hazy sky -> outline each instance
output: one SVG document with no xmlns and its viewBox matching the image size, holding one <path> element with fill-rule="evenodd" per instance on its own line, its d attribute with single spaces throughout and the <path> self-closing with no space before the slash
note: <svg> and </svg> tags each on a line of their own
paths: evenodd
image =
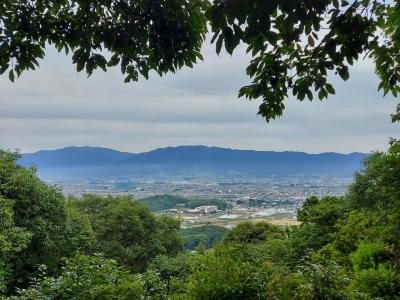
<svg viewBox="0 0 400 300">
<path fill-rule="evenodd" d="M 39 70 L 24 73 L 14 84 L 5 76 L 0 77 L 0 147 L 8 149 L 18 148 L 25 152 L 69 146 L 101 146 L 126 151 L 139 152 L 167 146 L 188 145 L 205 145 L 245 149 L 270 150 L 294 150 L 314 153 L 331 151 L 342 152 L 381 150 L 386 149 L 389 137 L 400 137 L 400 125 L 391 123 L 390 114 L 394 112 L 397 100 L 392 97 L 383 97 L 377 90 L 377 79 L 370 63 L 362 62 L 353 68 L 349 82 L 333 79 L 337 94 L 325 101 L 305 102 L 288 99 L 283 117 L 268 123 L 256 115 L 259 103 L 236 98 L 238 89 L 249 81 L 244 72 L 249 60 L 243 51 L 239 51 L 232 57 L 225 53 L 217 56 L 207 40 L 203 51 L 205 59 L 192 69 L 187 68 L 161 78 L 154 74 L 147 82 L 144 78 L 136 83 L 125 84 L 119 70 L 104 72 L 100 70 L 88 79 L 84 73 L 76 73 L 71 58 L 50 49 Z"/>
</svg>

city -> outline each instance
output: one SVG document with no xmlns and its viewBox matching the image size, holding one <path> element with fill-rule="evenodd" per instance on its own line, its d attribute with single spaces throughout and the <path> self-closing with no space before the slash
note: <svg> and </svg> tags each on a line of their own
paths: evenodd
<svg viewBox="0 0 400 300">
<path fill-rule="evenodd" d="M 225 203 L 225 208 L 219 209 L 214 206 L 204 206 L 190 207 L 190 200 L 186 206 L 178 204 L 170 208 L 156 211 L 156 213 L 171 215 L 182 220 L 182 227 L 199 226 L 209 224 L 230 228 L 240 221 L 247 220 L 264 220 L 277 225 L 297 225 L 296 212 L 307 197 L 340 196 L 344 195 L 348 186 L 351 182 L 351 178 L 327 177 L 300 177 L 276 177 L 247 179 L 235 178 L 222 178 L 218 179 L 200 178 L 137 178 L 123 177 L 119 178 L 75 180 L 49 181 L 63 191 L 65 195 L 79 196 L 87 193 L 100 195 L 131 196 L 135 199 L 145 199 L 160 195 L 168 195 L 184 197 L 190 199 L 213 199 Z"/>
</svg>

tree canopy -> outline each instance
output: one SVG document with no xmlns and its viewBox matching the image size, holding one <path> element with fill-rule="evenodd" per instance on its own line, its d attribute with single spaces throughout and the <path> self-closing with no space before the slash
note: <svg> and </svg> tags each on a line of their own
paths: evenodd
<svg viewBox="0 0 400 300">
<path fill-rule="evenodd" d="M 3 293 L 12 293 L 27 286 L 44 271 L 46 276 L 60 275 L 63 257 L 72 257 L 77 253 L 88 255 L 101 252 L 133 272 L 143 271 L 157 255 L 174 255 L 183 248 L 182 239 L 179 233 L 180 221 L 167 216 L 154 216 L 147 207 L 129 197 L 104 197 L 92 195 L 86 195 L 82 198 L 71 197 L 67 199 L 56 187 L 46 184 L 37 177 L 35 169 L 26 169 L 17 164 L 18 154 L 0 150 L 0 298 Z"/>
<path fill-rule="evenodd" d="M 230 55 L 240 43 L 246 45 L 252 59 L 246 71 L 252 82 L 240 89 L 239 96 L 251 99 L 263 99 L 258 112 L 268 121 L 282 115 L 286 100 L 291 94 L 300 101 L 317 97 L 321 100 L 336 92 L 329 80 L 331 72 L 346 81 L 350 76 L 349 67 L 362 56 L 372 61 L 380 81 L 378 88 L 385 95 L 390 92 L 395 96 L 400 92 L 400 25 L 398 21 L 400 6 L 399 1 L 369 0 L 314 0 L 302 1 L 216 0 L 211 4 L 206 0 L 183 1 L 179 0 L 166 1 L 162 0 L 95 0 L 91 1 L 75 0 L 50 1 L 42 0 L 6 0 L 0 2 L 0 73 L 7 72 L 12 81 L 24 71 L 39 66 L 39 59 L 44 58 L 46 45 L 52 44 L 60 51 L 71 52 L 78 71 L 85 70 L 89 76 L 97 68 L 105 69 L 119 65 L 126 81 L 137 81 L 140 75 L 147 78 L 151 69 L 161 75 L 185 66 L 191 67 L 202 57 L 200 51 L 208 26 L 212 33 L 218 54 L 224 46 Z M 400 103 L 392 117 L 393 121 L 400 121 Z"/>
<path fill-rule="evenodd" d="M 11 82 L 25 70 L 34 69 L 39 65 L 38 60 L 44 57 L 46 46 L 50 44 L 55 46 L 58 51 L 73 52 L 72 58 L 78 72 L 85 69 L 89 76 L 97 68 L 105 69 L 119 65 L 126 81 L 137 80 L 140 74 L 147 78 L 150 70 L 154 70 L 160 74 L 178 69 L 185 65 L 190 67 L 201 57 L 200 50 L 206 31 L 206 23 L 204 13 L 208 2 L 203 0 L 186 1 L 182 0 L 167 1 L 161 0 L 130 1 L 120 0 L 96 0 L 92 1 L 78 0 L 45 1 L 41 0 L 6 0 L 0 2 L 0 73 L 8 72 Z"/>
<path fill-rule="evenodd" d="M 343 197 L 309 197 L 297 214 L 302 225 L 290 227 L 277 226 L 263 222 L 242 222 L 225 234 L 222 240 L 207 249 L 200 243 L 196 251 L 184 252 L 179 234 L 179 221 L 166 216 L 152 214 L 144 205 L 128 197 L 108 197 L 92 195 L 67 199 L 56 189 L 41 182 L 35 175 L 35 170 L 23 168 L 15 165 L 16 153 L 0 152 L 0 251 L 0 298 L 11 299 L 280 299 L 341 299 L 345 300 L 374 299 L 400 299 L 400 210 L 399 206 L 400 142 L 393 141 L 387 152 L 377 152 L 367 157 L 360 172 L 356 174 L 354 182 Z M 190 233 L 206 233 L 205 228 L 198 228 Z"/>
<path fill-rule="evenodd" d="M 94 195 L 84 195 L 82 199 L 70 197 L 69 201 L 74 208 L 89 217 L 90 223 L 97 240 L 97 250 L 116 260 L 122 265 L 136 272 L 144 270 L 152 259 L 160 254 L 173 255 L 177 253 L 182 247 L 182 240 L 178 233 L 180 226 L 180 221 L 166 216 L 161 216 L 157 217 L 149 212 L 151 211 L 144 205 L 134 200 L 130 197 L 102 197 Z"/>
<path fill-rule="evenodd" d="M 333 73 L 345 80 L 349 79 L 349 67 L 362 56 L 367 57 L 375 63 L 376 72 L 380 79 L 379 90 L 383 90 L 385 95 L 389 92 L 396 96 L 400 89 L 400 81 L 399 54 L 400 48 L 398 16 L 400 12 L 400 5 L 397 1 L 393 2 L 370 0 L 362 0 L 348 1 L 344 0 L 288 1 L 235 1 L 216 0 L 208 12 L 218 53 L 223 45 L 230 54 L 242 42 L 248 46 L 247 51 L 251 53 L 253 59 L 247 69 L 247 73 L 252 79 L 252 83 L 240 89 L 239 95 L 251 99 L 262 98 L 264 102 L 260 105 L 259 112 L 268 121 L 281 115 L 285 107 L 284 102 L 291 90 L 292 95 L 301 101 L 307 98 L 313 100 L 315 91 L 320 101 L 336 91 L 328 81 L 328 74 Z M 393 115 L 393 121 L 398 120 L 399 115 Z"/>
<path fill-rule="evenodd" d="M 64 198 L 61 192 L 55 188 L 47 185 L 36 177 L 35 169 L 26 169 L 15 164 L 19 154 L 0 151 L 0 199 L 2 198 L 2 206 L 7 209 L 8 206 L 9 213 L 1 216 L 6 218 L 4 223 L 5 229 L 9 228 L 6 232 L 10 233 L 10 229 L 16 231 L 15 234 L 22 234 L 26 237 L 24 243 L 17 247 L 11 246 L 14 250 L 18 250 L 18 255 L 8 255 L 5 257 L 6 261 L 0 263 L 8 266 L 7 270 L 6 281 L 7 285 L 13 287 L 26 285 L 31 277 L 36 271 L 38 265 L 43 264 L 47 265 L 50 273 L 54 272 L 58 268 L 59 258 L 67 254 L 64 247 L 66 216 L 64 205 Z"/>
</svg>

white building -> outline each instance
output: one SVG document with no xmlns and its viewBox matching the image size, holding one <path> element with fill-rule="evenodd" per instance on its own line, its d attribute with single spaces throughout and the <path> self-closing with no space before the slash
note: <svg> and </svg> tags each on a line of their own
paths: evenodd
<svg viewBox="0 0 400 300">
<path fill-rule="evenodd" d="M 209 205 L 207 206 L 200 206 L 193 209 L 188 210 L 187 212 L 192 213 L 203 213 L 207 214 L 214 213 L 218 211 L 218 207 L 217 206 Z"/>
</svg>

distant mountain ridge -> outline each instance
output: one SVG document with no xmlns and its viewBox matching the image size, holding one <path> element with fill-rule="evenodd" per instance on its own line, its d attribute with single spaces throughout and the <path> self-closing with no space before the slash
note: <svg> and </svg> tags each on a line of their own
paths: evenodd
<svg viewBox="0 0 400 300">
<path fill-rule="evenodd" d="M 115 163 L 134 155 L 133 153 L 122 152 L 106 148 L 84 146 L 86 147 L 79 147 L 71 146 L 60 149 L 52 150 L 41 150 L 34 153 L 24 154 L 19 163 L 25 166 L 33 164 L 37 165 L 39 168 L 46 167 L 60 167 L 83 166 L 92 166 Z"/>
<path fill-rule="evenodd" d="M 137 176 L 144 175 L 183 176 L 249 176 L 256 177 L 305 175 L 316 176 L 326 175 L 331 176 L 350 176 L 360 168 L 360 163 L 367 155 L 359 152 L 344 154 L 331 152 L 316 154 L 310 154 L 303 152 L 288 151 L 280 152 L 271 151 L 237 150 L 217 147 L 197 146 L 179 146 L 162 148 L 147 152 L 135 153 L 122 152 L 106 148 L 92 147 L 70 147 L 54 150 L 42 150 L 34 153 L 24 154 L 19 163 L 24 166 L 36 165 L 41 173 L 45 175 L 56 174 L 60 177 L 81 176 L 102 176 L 128 175 Z"/>
</svg>

